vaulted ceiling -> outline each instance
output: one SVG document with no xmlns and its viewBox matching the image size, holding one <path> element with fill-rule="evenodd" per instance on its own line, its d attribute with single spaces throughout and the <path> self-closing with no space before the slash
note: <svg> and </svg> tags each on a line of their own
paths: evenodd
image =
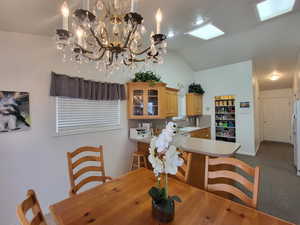
<svg viewBox="0 0 300 225">
<path fill-rule="evenodd" d="M 280 88 L 291 87 L 292 80 L 292 76 L 295 71 L 297 56 L 300 50 L 300 5 L 299 0 L 297 0 L 293 12 L 262 23 L 259 20 L 255 8 L 255 4 L 260 0 L 162 0 L 137 0 L 137 11 L 141 12 L 144 17 L 148 30 L 155 30 L 155 24 L 154 16 L 157 8 L 161 8 L 163 13 L 163 21 L 162 30 L 166 33 L 170 30 L 175 31 L 175 37 L 169 40 L 169 48 L 181 55 L 190 66 L 196 71 L 252 59 L 254 63 L 254 73 L 258 78 L 262 89 Z M 60 12 L 60 7 L 63 0 L 1 0 L 0 5 L 0 30 L 41 35 L 53 36 L 56 28 L 60 26 L 61 21 Z M 188 31 L 196 27 L 195 23 L 199 15 L 207 17 L 217 26 L 227 34 L 218 38 L 206 41 L 195 38 L 185 34 Z M 279 81 L 273 82 L 267 79 L 270 73 L 275 70 L 282 73 L 282 77 Z M 69 0 L 69 5 L 73 6 L 79 4 L 79 0 Z"/>
</svg>

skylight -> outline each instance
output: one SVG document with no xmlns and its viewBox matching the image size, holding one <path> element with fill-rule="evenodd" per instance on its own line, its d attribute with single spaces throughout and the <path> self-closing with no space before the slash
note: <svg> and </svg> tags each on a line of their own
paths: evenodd
<svg viewBox="0 0 300 225">
<path fill-rule="evenodd" d="M 218 37 L 219 36 L 224 35 L 224 32 L 217 27 L 210 23 L 195 29 L 189 32 L 188 33 L 188 34 L 201 39 L 207 40 Z"/>
<path fill-rule="evenodd" d="M 261 21 L 264 21 L 292 11 L 293 8 L 296 0 L 266 0 L 261 2 L 256 5 L 259 16 Z"/>
</svg>

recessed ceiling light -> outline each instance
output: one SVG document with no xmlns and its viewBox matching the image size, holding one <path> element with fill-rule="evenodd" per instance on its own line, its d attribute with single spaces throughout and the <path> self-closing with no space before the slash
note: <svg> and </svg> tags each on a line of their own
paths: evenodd
<svg viewBox="0 0 300 225">
<path fill-rule="evenodd" d="M 195 25 L 199 25 L 204 23 L 204 18 L 201 16 L 199 16 L 196 21 L 195 24 Z"/>
<path fill-rule="evenodd" d="M 279 79 L 280 77 L 280 76 L 277 72 L 273 72 L 271 76 L 269 78 L 270 80 L 275 81 Z"/>
<path fill-rule="evenodd" d="M 218 37 L 219 36 L 224 35 L 225 33 L 217 27 L 210 23 L 195 29 L 189 32 L 188 33 L 188 34 L 201 39 L 207 40 Z"/>
<path fill-rule="evenodd" d="M 278 16 L 289 12 L 293 9 L 294 5 L 296 0 L 266 0 L 257 4 L 256 7 L 261 21 L 264 21 Z"/>
<path fill-rule="evenodd" d="M 275 81 L 279 79 L 281 77 L 278 75 L 272 75 L 270 78 L 270 80 Z"/>
<path fill-rule="evenodd" d="M 167 35 L 168 38 L 173 38 L 175 35 L 173 31 L 171 30 L 170 30 Z"/>
</svg>

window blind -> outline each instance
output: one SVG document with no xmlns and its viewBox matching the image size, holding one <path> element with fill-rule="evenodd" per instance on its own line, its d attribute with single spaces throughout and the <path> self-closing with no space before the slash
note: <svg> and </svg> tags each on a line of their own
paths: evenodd
<svg viewBox="0 0 300 225">
<path fill-rule="evenodd" d="M 110 101 L 105 101 L 80 99 L 63 97 L 56 97 L 56 133 L 59 135 L 77 134 L 82 133 L 87 133 L 107 130 L 120 129 L 120 100 Z"/>
</svg>

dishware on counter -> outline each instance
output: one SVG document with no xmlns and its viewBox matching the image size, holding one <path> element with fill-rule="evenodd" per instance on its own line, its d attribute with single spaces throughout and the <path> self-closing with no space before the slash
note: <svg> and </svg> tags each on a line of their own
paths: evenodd
<svg viewBox="0 0 300 225">
<path fill-rule="evenodd" d="M 139 127 L 141 128 L 130 128 L 130 138 L 135 139 L 139 139 L 151 137 L 151 129 L 147 129 L 143 127 Z"/>
</svg>

